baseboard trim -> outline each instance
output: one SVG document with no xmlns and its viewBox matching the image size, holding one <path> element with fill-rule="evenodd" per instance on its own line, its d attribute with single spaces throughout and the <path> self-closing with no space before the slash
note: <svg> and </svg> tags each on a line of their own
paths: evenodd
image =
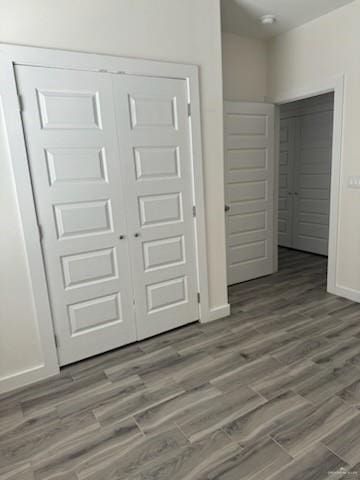
<svg viewBox="0 0 360 480">
<path fill-rule="evenodd" d="M 50 369 L 44 365 L 39 365 L 29 369 L 27 369 L 10 375 L 0 378 L 0 395 L 16 389 L 21 388 L 39 381 L 44 380 L 59 373 L 59 369 Z M 203 323 L 211 322 L 226 317 L 230 315 L 230 304 L 226 304 L 221 306 L 210 309 L 206 319 Z"/>
<path fill-rule="evenodd" d="M 29 369 L 27 369 L 7 376 L 0 378 L 0 394 L 8 393 L 9 392 L 26 386 L 48 378 L 58 374 L 60 369 L 51 370 L 44 365 L 39 365 Z"/>
<path fill-rule="evenodd" d="M 343 297 L 357 303 L 360 303 L 360 291 L 346 287 L 345 287 L 337 285 L 336 286 L 329 288 L 328 287 L 328 292 L 338 296 Z"/>
<path fill-rule="evenodd" d="M 210 309 L 210 310 L 207 316 L 207 319 L 201 323 L 208 323 L 219 319 L 224 318 L 230 315 L 230 304 L 226 304 L 221 306 Z"/>
</svg>

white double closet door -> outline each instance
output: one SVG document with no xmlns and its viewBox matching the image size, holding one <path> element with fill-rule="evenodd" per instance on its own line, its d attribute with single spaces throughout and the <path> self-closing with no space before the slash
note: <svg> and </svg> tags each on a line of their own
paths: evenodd
<svg viewBox="0 0 360 480">
<path fill-rule="evenodd" d="M 186 84 L 184 80 L 36 67 L 18 66 L 15 71 L 23 106 L 22 116 L 39 223 L 42 233 L 42 245 L 60 364 L 64 365 L 196 320 L 199 316 L 193 209 L 193 186 Z"/>
<path fill-rule="evenodd" d="M 333 125 L 333 110 L 327 110 L 281 120 L 280 125 L 279 205 L 278 229 L 279 233 L 279 245 L 328 256 L 331 168 Z"/>
</svg>

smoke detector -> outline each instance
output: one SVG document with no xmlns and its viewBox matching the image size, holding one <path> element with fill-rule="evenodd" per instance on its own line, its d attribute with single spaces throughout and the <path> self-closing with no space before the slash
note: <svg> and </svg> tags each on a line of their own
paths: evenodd
<svg viewBox="0 0 360 480">
<path fill-rule="evenodd" d="M 260 20 L 263 25 L 270 25 L 275 23 L 276 21 L 276 17 L 274 15 L 268 14 L 261 17 Z"/>
</svg>

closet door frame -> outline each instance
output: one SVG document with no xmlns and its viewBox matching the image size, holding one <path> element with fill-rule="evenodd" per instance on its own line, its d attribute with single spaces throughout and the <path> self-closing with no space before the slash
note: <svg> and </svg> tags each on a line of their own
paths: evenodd
<svg viewBox="0 0 360 480">
<path fill-rule="evenodd" d="M 194 210 L 194 222 L 196 253 L 198 291 L 200 295 L 199 321 L 203 323 L 213 320 L 209 304 L 206 232 L 200 109 L 199 66 L 193 65 L 128 58 L 114 56 L 2 44 L 0 44 L 0 113 L 4 126 L 9 156 L 11 163 L 21 223 L 24 237 L 26 260 L 31 284 L 34 309 L 37 319 L 40 343 L 44 361 L 35 367 L 8 377 L 1 382 L 0 393 L 4 392 L 56 375 L 59 371 L 59 365 L 46 276 L 42 253 L 41 238 L 36 212 L 21 115 L 21 98 L 18 94 L 15 73 L 15 65 L 22 65 L 63 69 L 82 70 L 115 74 L 127 74 L 182 79 L 186 81 L 191 145 L 192 174 Z"/>
</svg>

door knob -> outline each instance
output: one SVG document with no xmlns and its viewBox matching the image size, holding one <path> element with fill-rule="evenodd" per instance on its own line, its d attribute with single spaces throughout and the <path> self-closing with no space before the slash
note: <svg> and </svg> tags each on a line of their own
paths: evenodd
<svg viewBox="0 0 360 480">
<path fill-rule="evenodd" d="M 135 234 L 134 232 L 134 237 L 136 237 L 136 238 L 140 236 L 140 233 L 136 232 Z"/>
<path fill-rule="evenodd" d="M 229 211 L 230 210 L 230 206 L 226 204 L 225 205 L 225 212 Z"/>
<path fill-rule="evenodd" d="M 121 240 L 125 239 L 125 235 L 121 234 L 120 236 L 119 234 L 119 239 Z"/>
</svg>

